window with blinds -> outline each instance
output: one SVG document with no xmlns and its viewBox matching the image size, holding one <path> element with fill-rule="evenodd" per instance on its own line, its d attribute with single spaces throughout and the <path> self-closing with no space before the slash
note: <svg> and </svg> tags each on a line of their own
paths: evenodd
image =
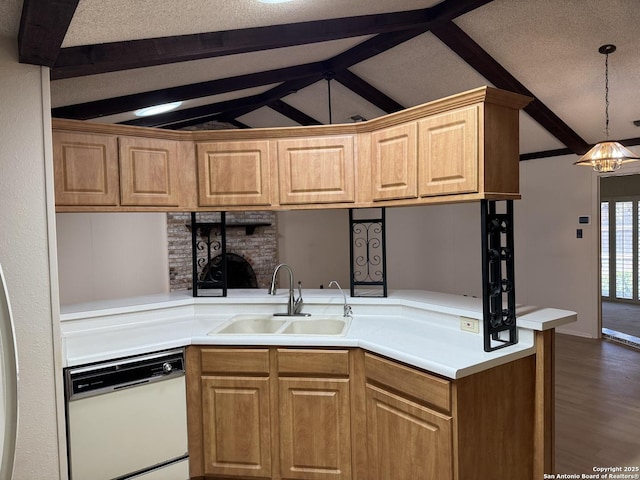
<svg viewBox="0 0 640 480">
<path fill-rule="evenodd" d="M 601 202 L 601 293 L 603 298 L 639 301 L 639 295 L 640 289 L 638 272 L 640 268 L 639 261 L 640 237 L 639 233 L 640 225 L 640 199 L 630 199 Z"/>
</svg>

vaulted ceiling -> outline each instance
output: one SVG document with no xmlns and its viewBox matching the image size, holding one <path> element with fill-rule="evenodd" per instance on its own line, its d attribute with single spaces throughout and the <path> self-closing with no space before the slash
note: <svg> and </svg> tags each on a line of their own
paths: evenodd
<svg viewBox="0 0 640 480">
<path fill-rule="evenodd" d="M 212 121 L 228 123 L 241 128 L 269 127 L 351 122 L 354 115 L 368 119 L 476 87 L 490 85 L 531 96 L 534 100 L 521 115 L 521 159 L 571 153 L 580 154 L 604 136 L 604 59 L 597 47 L 611 42 L 619 48 L 609 57 L 611 135 L 629 145 L 640 145 L 640 133 L 632 121 L 640 119 L 640 39 L 635 32 L 640 16 L 637 0 L 394 0 L 293 0 L 288 3 L 268 4 L 253 0 L 23 0 L 18 32 L 20 62 L 50 66 L 53 117 L 176 129 Z M 133 112 L 141 107 L 182 100 L 177 111 L 138 119 Z M 21 0 L 8 0 L 3 8 L 8 15 L 19 13 Z"/>
</svg>

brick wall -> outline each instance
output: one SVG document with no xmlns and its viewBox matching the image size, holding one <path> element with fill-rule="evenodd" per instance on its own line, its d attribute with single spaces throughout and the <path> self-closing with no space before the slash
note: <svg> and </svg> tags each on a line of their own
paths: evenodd
<svg viewBox="0 0 640 480">
<path fill-rule="evenodd" d="M 277 252 L 277 235 L 276 214 L 272 212 L 227 212 L 226 217 L 227 225 L 235 223 L 268 223 L 272 225 L 258 227 L 252 235 L 247 235 L 244 228 L 227 227 L 227 252 L 238 254 L 248 261 L 254 270 L 259 288 L 268 288 L 273 270 L 278 263 Z M 187 227 L 191 220 L 190 213 L 167 213 L 169 269 L 170 287 L 171 291 L 192 289 L 192 257 L 191 234 Z M 214 222 L 219 221 L 220 217 L 219 213 L 198 213 L 198 222 Z"/>
</svg>

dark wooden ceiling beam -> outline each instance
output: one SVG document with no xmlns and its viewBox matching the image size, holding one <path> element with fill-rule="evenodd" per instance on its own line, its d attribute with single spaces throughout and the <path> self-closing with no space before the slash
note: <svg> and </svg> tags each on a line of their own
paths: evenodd
<svg viewBox="0 0 640 480">
<path fill-rule="evenodd" d="M 61 49 L 62 43 L 78 4 L 79 0 L 24 0 L 18 36 L 19 62 L 24 63 L 53 67 Z"/>
<path fill-rule="evenodd" d="M 242 75 L 158 90 L 60 107 L 52 109 L 52 117 L 83 120 L 132 111 L 149 106 L 204 97 L 288 81 L 309 77 L 317 77 L 323 74 L 325 67 L 321 62 L 300 65 Z"/>
<path fill-rule="evenodd" d="M 239 129 L 247 129 L 252 128 L 247 125 L 237 120 L 233 119 L 232 121 L 231 119 L 228 123 L 234 126 Z"/>
<path fill-rule="evenodd" d="M 71 47 L 63 49 L 51 73 L 52 80 L 193 60 L 307 44 L 408 29 L 429 22 L 429 8 L 409 11 L 322 20 L 179 36 L 137 40 Z"/>
<path fill-rule="evenodd" d="M 375 89 L 362 80 L 358 81 L 353 74 L 345 73 L 338 69 L 347 68 L 376 55 L 423 32 L 419 32 L 397 32 L 383 36 L 379 35 L 362 44 L 356 46 L 324 62 L 318 62 L 225 78 L 147 92 L 59 107 L 52 109 L 52 117 L 84 120 L 131 111 L 153 105 L 204 97 L 286 81 L 292 81 L 309 77 L 320 77 L 330 70 L 344 81 L 365 95 L 376 97 Z M 380 91 L 376 100 L 388 106 L 399 105 L 387 96 L 386 100 Z"/>
<path fill-rule="evenodd" d="M 564 149 L 560 149 L 541 151 L 522 154 L 520 156 L 520 161 L 524 161 L 529 160 L 545 158 L 574 154 L 568 147 Z M 627 147 L 640 145 L 640 137 L 634 137 L 632 138 L 624 139 L 619 141 L 622 145 Z M 590 149 L 593 145 L 589 145 Z"/>
<path fill-rule="evenodd" d="M 214 120 L 223 121 L 229 121 L 256 109 L 269 104 L 318 81 L 322 77 L 306 78 L 285 82 L 267 91 L 260 94 L 201 106 L 122 122 L 123 124 L 149 127 L 178 128 Z"/>
<path fill-rule="evenodd" d="M 426 28 L 433 23 L 450 20 L 492 1 L 490 0 L 446 0 L 434 7 L 409 11 L 321 20 L 297 23 L 188 35 L 79 46 L 62 49 L 51 73 L 51 79 L 54 80 L 199 59 L 321 42 L 338 39 L 400 31 L 417 28 Z"/>
<path fill-rule="evenodd" d="M 529 90 L 483 49 L 461 29 L 452 22 L 432 27 L 431 32 L 479 73 L 496 87 L 529 96 L 535 99 L 523 109 L 535 120 L 565 145 L 574 153 L 579 154 L 585 153 L 589 147 L 588 143 L 583 139 Z"/>
<path fill-rule="evenodd" d="M 281 100 L 277 100 L 273 102 L 266 105 L 273 110 L 290 119 L 299 124 L 304 126 L 313 125 L 319 125 L 322 123 L 317 120 L 292 106 L 286 103 Z"/>
<path fill-rule="evenodd" d="M 285 68 L 164 89 L 54 108 L 52 112 L 53 117 L 84 120 L 131 111 L 153 105 L 208 96 L 280 82 L 295 80 L 324 73 L 328 71 L 339 72 L 389 49 L 427 31 L 429 27 L 425 26 L 421 28 L 379 35 L 324 62 L 319 62 Z M 443 22 L 490 2 L 490 0 L 447 0 L 429 9 L 430 22 Z M 366 88 L 361 84 L 361 91 Z"/>
<path fill-rule="evenodd" d="M 334 78 L 341 84 L 380 109 L 387 113 L 392 113 L 404 109 L 405 107 L 374 87 L 363 79 L 347 70 L 335 72 Z"/>
</svg>

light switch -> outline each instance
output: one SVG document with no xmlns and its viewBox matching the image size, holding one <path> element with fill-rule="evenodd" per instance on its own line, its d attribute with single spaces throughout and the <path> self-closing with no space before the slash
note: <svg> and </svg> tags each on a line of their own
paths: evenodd
<svg viewBox="0 0 640 480">
<path fill-rule="evenodd" d="M 583 238 L 583 230 L 581 229 L 577 229 L 576 234 L 576 238 L 580 239 Z"/>
</svg>

